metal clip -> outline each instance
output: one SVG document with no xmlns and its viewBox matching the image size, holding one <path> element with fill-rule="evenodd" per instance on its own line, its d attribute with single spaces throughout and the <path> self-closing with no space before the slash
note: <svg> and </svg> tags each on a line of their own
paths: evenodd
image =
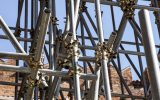
<svg viewBox="0 0 160 100">
<path fill-rule="evenodd" d="M 57 22 L 58 21 L 60 21 L 56 18 L 58 17 L 52 17 L 50 18 L 53 25 L 58 25 Z"/>
<path fill-rule="evenodd" d="M 85 12 L 87 10 L 86 3 L 87 2 L 82 2 L 81 7 L 80 5 L 80 10 L 81 12 Z"/>
<path fill-rule="evenodd" d="M 95 55 L 97 63 L 98 62 L 101 60 L 102 60 L 102 54 L 103 44 L 99 43 L 97 45 L 97 49 L 95 51 Z"/>
<path fill-rule="evenodd" d="M 80 66 L 78 66 L 77 70 L 76 67 L 70 67 L 68 73 L 69 76 L 74 76 L 72 75 L 78 74 L 82 72 L 82 70 Z"/>
<path fill-rule="evenodd" d="M 121 8 L 124 13 L 124 14 L 127 18 L 132 19 L 134 17 L 134 13 L 135 9 L 133 7 L 136 3 L 136 1 L 134 0 L 120 0 L 120 4 Z"/>
<path fill-rule="evenodd" d="M 116 32 L 112 32 L 107 43 L 105 41 L 104 46 L 104 48 L 106 52 L 106 56 L 109 58 L 115 58 L 116 53 L 117 52 L 113 51 L 113 46 L 117 36 L 117 33 Z"/>
</svg>

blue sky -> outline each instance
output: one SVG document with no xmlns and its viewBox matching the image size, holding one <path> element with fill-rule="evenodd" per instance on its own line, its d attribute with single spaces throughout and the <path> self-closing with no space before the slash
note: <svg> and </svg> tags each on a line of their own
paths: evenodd
<svg viewBox="0 0 160 100">
<path fill-rule="evenodd" d="M 0 4 L 0 16 L 2 16 L 2 17 L 9 26 L 15 26 L 16 22 L 18 5 L 18 0 L 2 0 Z M 111 16 L 110 7 L 108 6 L 103 6 L 102 4 L 102 11 L 104 12 L 102 17 L 103 21 L 103 26 L 104 34 L 105 38 L 108 38 L 110 34 L 113 30 L 111 22 Z M 64 24 L 65 18 L 64 20 L 65 14 L 65 3 L 64 5 L 65 0 L 56 0 L 57 6 L 56 4 L 57 12 L 56 11 L 57 16 L 58 20 L 59 18 L 58 25 L 59 23 L 58 28 L 60 29 L 64 29 Z M 5 51 L 11 52 L 15 52 L 14 48 L 12 46 L 9 41 L 5 40 L 0 40 L 0 46 L 1 44 L 0 51 L 0 52 Z M 130 41 L 134 41 L 133 32 L 132 28 L 131 27 L 128 22 L 127 27 L 125 30 L 125 33 L 123 37 L 123 40 Z M 154 36 L 156 44 L 158 44 L 160 43 L 158 34 L 156 25 L 155 24 L 155 19 L 152 12 L 150 13 Z M 116 19 L 115 17 L 116 23 L 116 29 L 118 29 L 119 24 L 122 17 L 122 13 L 123 13 L 119 7 L 114 7 L 115 12 L 114 12 Z M 94 5 L 92 4 L 87 4 L 89 13 L 94 20 L 95 23 L 95 14 Z M 124 68 L 130 65 L 122 53 L 121 56 L 121 60 L 123 69 Z M 23 7 L 23 12 L 21 17 L 22 21 L 21 20 L 21 25 L 22 29 L 24 27 L 23 22 L 24 24 L 24 9 Z M 137 58 L 136 56 L 130 56 L 137 67 L 138 67 Z M 148 5 L 151 3 L 147 1 L 139 1 L 138 4 L 144 5 Z M 125 45 L 125 49 L 130 50 L 135 50 L 135 46 L 131 46 Z M 139 24 L 139 22 L 137 14 L 139 10 L 136 10 L 135 13 L 135 17 L 138 24 Z M 96 37 L 95 33 L 90 24 L 88 24 L 94 37 L 95 35 Z M 93 54 L 95 53 L 88 51 L 87 54 L 88 55 L 94 56 Z M 146 66 L 145 59 L 143 56 L 144 66 Z M 4 34 L 0 28 L 0 35 Z M 30 5 L 31 0 L 28 0 Z M 29 12 L 32 9 L 28 8 Z M 134 80 L 135 79 L 138 77 L 134 76 Z M 30 18 L 30 12 L 29 14 L 29 20 Z M 90 45 L 89 41 L 87 45 Z M 30 26 L 30 21 L 29 23 L 29 28 Z M 21 42 L 22 46 L 24 45 Z M 143 51 L 143 47 L 141 50 Z M 134 70 L 132 73 L 134 74 Z M 79 33 L 79 30 L 78 31 Z"/>
</svg>

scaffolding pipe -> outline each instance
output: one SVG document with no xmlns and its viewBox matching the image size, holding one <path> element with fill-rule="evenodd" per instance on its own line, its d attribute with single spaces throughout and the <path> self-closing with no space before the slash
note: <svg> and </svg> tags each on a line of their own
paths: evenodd
<svg viewBox="0 0 160 100">
<path fill-rule="evenodd" d="M 0 70 L 3 71 L 9 71 L 16 72 L 25 73 L 29 73 L 31 71 L 26 67 L 16 66 L 12 65 L 8 65 L 0 64 Z"/>
<path fill-rule="evenodd" d="M 108 71 L 107 65 L 108 59 L 106 55 L 106 53 L 101 47 L 102 54 L 102 58 L 101 62 L 102 70 L 103 77 L 104 87 L 105 93 L 104 91 L 105 95 L 105 99 L 107 100 L 111 100 L 111 93 L 109 80 Z M 95 5 L 96 15 L 97 27 L 97 31 L 99 38 L 99 43 L 102 44 L 104 43 L 104 38 L 103 34 L 104 36 L 102 25 L 102 20 L 101 11 L 100 4 L 100 0 L 95 0 Z M 94 87 L 98 89 L 100 87 L 98 86 L 96 87 Z M 99 98 L 94 98 L 94 100 L 96 100 Z M 92 95 L 98 95 L 96 94 L 98 93 L 94 94 Z"/>
<path fill-rule="evenodd" d="M 2 28 L 2 29 L 6 34 L 13 45 L 18 52 L 22 53 L 26 53 L 22 47 L 21 47 L 20 43 L 19 43 L 14 35 L 9 28 L 5 22 L 0 15 L 0 25 Z"/>
<path fill-rule="evenodd" d="M 117 52 L 118 49 L 120 45 L 124 32 L 125 29 L 127 24 L 127 18 L 124 16 L 123 16 L 118 29 L 117 36 L 113 45 L 113 51 Z"/>
<path fill-rule="evenodd" d="M 50 14 L 50 10 L 46 9 L 44 9 L 44 10 L 40 16 L 39 19 L 40 17 L 39 23 L 41 24 L 37 24 L 36 27 L 35 34 L 38 36 L 35 36 L 35 42 L 34 40 L 32 46 L 36 46 L 31 48 L 35 48 L 35 52 L 34 50 L 35 56 L 34 57 L 35 61 L 39 61 L 40 60 L 42 51 L 44 46 L 45 40 L 45 36 L 47 32 L 48 24 L 49 26 Z M 41 41 L 38 41 L 39 40 Z"/>
<path fill-rule="evenodd" d="M 30 70 L 32 69 L 25 67 L 20 66 L 8 65 L 0 64 L 0 70 L 2 71 L 6 71 L 17 72 L 29 74 L 31 73 Z M 51 76 L 66 77 L 72 77 L 74 76 L 70 76 L 67 71 L 55 71 L 48 69 L 39 69 L 40 72 L 45 74 L 46 75 Z M 80 80 L 81 79 L 93 80 L 97 79 L 97 76 L 93 74 L 87 73 L 89 74 L 79 73 Z"/>
<path fill-rule="evenodd" d="M 76 5 L 75 5 L 75 13 L 74 14 L 76 14 L 74 15 L 74 25 L 77 25 L 77 22 L 78 22 L 78 16 L 79 16 L 79 7 L 80 7 L 80 2 L 81 0 L 76 0 L 76 3 L 75 3 Z M 76 28 L 76 27 L 75 27 Z M 76 30 L 76 29 L 75 29 Z"/>
<path fill-rule="evenodd" d="M 11 59 L 23 60 L 27 60 L 28 56 L 28 54 L 20 53 L 6 52 L 0 52 L 0 58 Z"/>
<path fill-rule="evenodd" d="M 80 85 L 79 76 L 78 72 L 79 74 L 78 69 L 78 57 L 77 53 L 78 49 L 78 44 L 75 44 L 73 48 L 74 53 L 72 58 L 72 62 L 74 69 L 75 73 L 73 77 L 74 79 L 74 93 L 75 91 L 74 96 L 75 100 L 81 100 Z M 73 34 L 73 40 L 76 41 L 77 41 L 76 32 L 75 15 L 78 15 L 76 13 L 79 13 L 77 12 L 74 14 L 74 10 L 75 12 L 74 7 L 74 1 L 72 0 L 70 2 L 70 15 L 71 19 L 70 17 L 71 21 L 71 31 Z"/>
<path fill-rule="evenodd" d="M 153 100 L 160 100 L 160 82 L 159 75 L 160 77 L 159 68 L 159 64 L 156 52 L 156 49 L 154 45 L 155 45 L 153 35 L 151 23 L 149 13 L 149 11 L 145 9 L 139 12 L 139 19 L 142 31 L 143 40 L 144 44 L 144 49 L 145 51 L 147 64 L 150 78 L 151 88 L 151 89 Z"/>
<path fill-rule="evenodd" d="M 134 22 L 132 21 L 134 20 L 128 20 L 134 30 L 136 35 L 137 35 L 141 43 L 144 43 L 142 41 L 142 37 L 141 33 L 137 27 L 136 26 Z"/>
</svg>

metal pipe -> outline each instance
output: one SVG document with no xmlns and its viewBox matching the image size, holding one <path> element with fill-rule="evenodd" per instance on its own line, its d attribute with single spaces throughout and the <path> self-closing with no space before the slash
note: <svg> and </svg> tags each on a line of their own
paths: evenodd
<svg viewBox="0 0 160 100">
<path fill-rule="evenodd" d="M 70 22 L 69 18 L 70 20 L 69 12 L 70 14 L 69 5 L 69 0 L 66 0 L 65 5 L 66 3 L 66 22 L 64 30 L 64 33 L 68 32 L 70 29 Z M 65 34 L 64 35 L 65 37 Z"/>
<path fill-rule="evenodd" d="M 139 99 L 144 100 L 145 98 L 141 96 L 136 96 L 132 95 L 134 96 L 130 95 L 122 94 L 112 93 L 112 96 L 115 97 L 128 98 Z"/>
<path fill-rule="evenodd" d="M 32 7 L 31 10 L 32 8 L 31 12 L 32 10 L 31 15 L 31 28 L 34 29 L 35 29 L 38 17 L 38 0 L 34 0 L 30 2 L 32 2 Z"/>
<path fill-rule="evenodd" d="M 116 64 L 114 60 L 111 61 L 114 67 L 117 72 L 118 76 L 119 74 L 120 79 L 122 82 L 128 93 L 128 94 L 132 96 L 132 93 L 130 89 L 124 79 L 121 73 Z"/>
<path fill-rule="evenodd" d="M 121 41 L 121 44 L 127 44 L 132 45 L 136 45 L 136 43 L 127 41 Z M 84 36 L 85 39 L 90 39 L 90 37 Z M 98 38 L 94 37 L 93 36 L 93 40 L 98 40 Z M 143 46 L 143 44 L 142 43 L 138 43 L 138 45 Z M 160 48 L 160 45 L 154 45 L 158 48 Z M 79 35 L 77 35 L 78 38 L 83 38 Z M 105 41 L 108 41 L 108 39 L 105 39 Z"/>
<path fill-rule="evenodd" d="M 66 77 L 72 77 L 74 76 L 69 76 L 67 71 L 55 71 L 47 69 L 39 69 L 39 71 L 47 75 L 52 76 Z M 79 73 L 79 76 L 81 79 L 94 80 L 97 78 L 96 75 L 92 74 L 89 74 Z"/>
<path fill-rule="evenodd" d="M 19 53 L 7 52 L 0 52 L 0 58 L 14 59 L 21 60 L 27 60 L 28 56 L 29 58 L 28 54 Z"/>
<path fill-rule="evenodd" d="M 116 30 L 115 18 L 114 11 L 112 4 L 110 7 L 111 11 L 112 21 L 113 31 L 117 31 Z"/>
<path fill-rule="evenodd" d="M 35 62 L 40 62 L 41 60 L 41 56 L 44 45 L 45 40 L 45 36 L 47 32 L 47 29 L 49 24 L 50 14 L 50 10 L 45 8 L 44 8 L 40 10 L 40 15 L 39 15 L 35 30 L 33 37 L 34 40 L 31 45 L 30 54 L 33 55 L 34 53 L 33 60 Z M 40 65 L 36 65 L 34 70 L 32 67 L 31 74 L 30 76 L 33 78 L 30 80 L 28 80 L 28 86 L 29 85 L 31 85 L 33 80 L 34 81 L 35 81 L 37 77 L 38 73 L 38 70 Z M 30 100 L 34 97 L 33 96 L 34 87 L 33 86 L 28 88 L 27 87 L 26 94 L 26 100 Z M 21 87 L 24 92 L 24 88 L 23 86 Z M 21 85 L 25 85 L 27 84 L 23 84 Z M 27 80 L 23 80 L 26 81 L 27 81 Z"/>
<path fill-rule="evenodd" d="M 30 38 L 26 38 L 16 37 L 16 38 L 18 41 L 31 42 L 34 40 Z M 8 37 L 4 35 L 0 35 L 0 39 L 10 39 Z M 49 44 L 49 41 L 47 40 L 46 39 L 45 44 Z"/>
<path fill-rule="evenodd" d="M 142 37 L 141 33 L 134 23 L 133 20 L 129 20 L 129 22 L 134 30 L 136 35 L 138 36 L 138 37 L 141 42 L 142 44 L 143 42 L 142 41 Z"/>
<path fill-rule="evenodd" d="M 55 23 L 54 22 L 55 18 L 56 17 L 52 14 L 55 14 L 53 10 L 54 9 L 55 11 L 54 7 L 55 9 L 55 5 L 54 6 L 53 3 L 55 4 L 55 1 L 56 0 L 52 1 L 54 0 L 48 0 L 47 4 L 48 2 L 47 6 L 48 4 L 48 9 L 52 10 L 51 11 L 51 15 L 52 19 L 49 20 L 49 29 L 48 27 L 49 31 L 48 37 L 49 39 L 49 69 L 55 70 L 54 69 L 55 66 L 54 65 L 55 62 L 54 61 L 55 58 L 54 57 L 55 53 L 54 55 L 55 51 L 54 52 L 55 49 L 55 45 L 54 41 L 55 43 L 54 39 L 55 29 L 55 25 L 54 25 Z M 52 82 L 54 77 L 51 76 L 49 79 L 49 86 L 51 86 Z M 51 21 L 53 20 L 53 22 Z M 52 23 L 53 23 L 54 23 L 53 25 Z"/>
<path fill-rule="evenodd" d="M 18 86 L 15 86 L 15 100 L 19 99 L 18 98 Z M 18 83 L 19 79 L 19 73 L 17 71 L 15 74 L 15 83 Z M 16 61 L 16 66 L 20 65 L 19 64 L 19 61 L 17 59 Z"/>
<path fill-rule="evenodd" d="M 25 15 L 24 28 L 25 28 L 24 33 L 24 38 L 28 38 L 28 30 L 27 32 L 28 26 L 28 0 L 25 0 Z M 24 49 L 26 53 L 27 51 L 27 46 L 28 46 L 26 41 L 25 43 L 24 41 Z"/>
<path fill-rule="evenodd" d="M 96 15 L 97 27 L 97 31 L 100 44 L 101 43 L 105 42 L 104 41 L 103 33 L 102 24 L 101 12 L 100 5 L 100 0 L 95 0 L 95 5 Z"/>
<path fill-rule="evenodd" d="M 77 25 L 78 17 L 79 16 L 79 8 L 80 8 L 80 3 L 81 3 L 81 0 L 76 0 L 75 11 L 74 11 L 74 25 Z M 76 27 L 75 27 L 76 28 Z M 76 30 L 76 29 L 75 30 Z"/>
<path fill-rule="evenodd" d="M 25 0 L 24 4 L 25 2 L 25 10 L 24 17 L 25 15 L 24 20 L 24 29 L 25 27 L 24 32 L 24 38 L 28 38 L 28 0 Z M 24 49 L 27 54 L 28 49 L 27 51 L 28 47 L 28 44 L 26 40 L 24 43 Z M 28 66 L 25 64 L 24 62 L 24 66 Z M 17 97 L 17 99 L 18 99 L 18 98 Z"/>
<path fill-rule="evenodd" d="M 37 23 L 35 32 L 34 36 L 34 40 L 31 46 L 31 48 L 30 53 L 34 53 L 36 55 L 34 57 L 35 61 L 39 61 L 41 57 L 42 50 L 44 46 L 45 38 L 45 36 L 47 32 L 47 28 L 49 24 L 50 15 L 50 11 L 47 10 L 49 9 L 44 9 L 40 15 L 39 20 L 38 18 L 38 23 Z M 39 41 L 40 40 L 42 41 Z"/>
<path fill-rule="evenodd" d="M 160 16 L 160 12 L 154 11 L 155 20 L 155 24 L 157 24 L 158 34 L 159 32 L 159 38 L 160 36 L 160 24 L 159 20 Z M 159 8 L 160 6 L 158 3 L 160 1 L 155 0 L 151 0 L 151 5 L 157 8 Z"/>
<path fill-rule="evenodd" d="M 79 57 L 79 61 L 88 61 L 95 62 L 96 60 L 96 58 L 94 57 L 86 56 L 82 56 L 84 57 Z"/>
<path fill-rule="evenodd" d="M 109 81 L 108 70 L 107 65 L 108 59 L 105 54 L 106 54 L 104 50 L 102 48 L 101 52 L 102 50 L 102 61 L 101 59 L 102 72 L 104 85 L 105 95 L 105 99 L 107 100 L 111 100 L 111 94 Z M 104 36 L 102 35 L 104 35 L 102 27 L 102 20 L 101 13 L 100 4 L 100 0 L 94 0 L 95 2 L 96 17 L 97 25 L 97 32 L 99 36 L 99 43 L 102 44 L 104 43 Z M 95 87 L 98 89 L 99 89 L 99 86 Z M 99 98 L 94 98 L 94 100 L 96 100 Z M 96 95 L 95 93 L 94 95 Z"/>
<path fill-rule="evenodd" d="M 91 85 L 90 92 L 89 94 L 88 92 L 88 96 L 87 99 L 96 100 L 98 100 L 99 88 L 100 79 L 101 73 L 101 67 L 96 65 L 96 67 L 94 75 L 98 76 L 97 77 L 97 78 L 95 81 L 94 79 Z"/>
<path fill-rule="evenodd" d="M 15 34 L 14 32 L 15 36 L 20 36 L 20 29 L 19 31 L 21 18 L 22 11 L 24 0 L 18 0 L 18 14 L 16 24 Z"/>
<path fill-rule="evenodd" d="M 81 61 L 85 61 L 88 62 L 86 61 L 95 62 L 96 60 L 96 58 L 91 56 L 80 56 L 78 60 Z M 58 57 L 62 58 L 67 59 L 67 56 L 66 56 L 62 54 L 58 54 Z"/>
<path fill-rule="evenodd" d="M 6 65 L 0 64 L 0 70 L 3 71 L 10 71 L 24 73 L 29 73 L 30 71 L 28 68 L 19 66 L 10 65 Z"/>
<path fill-rule="evenodd" d="M 75 73 L 77 73 L 73 76 L 74 80 L 74 93 L 75 91 L 74 96 L 75 100 L 81 100 L 80 86 L 79 77 L 78 72 L 79 74 L 78 69 L 78 58 L 77 54 L 78 48 L 78 44 L 75 44 L 73 48 L 74 52 L 74 56 L 72 58 L 72 64 L 75 68 L 73 69 L 75 69 Z M 70 10 L 71 24 L 71 32 L 73 32 L 73 40 L 76 41 L 77 40 L 76 33 L 76 28 L 75 19 L 74 14 L 75 16 L 74 11 L 74 1 L 72 0 L 70 2 Z"/>
<path fill-rule="evenodd" d="M 17 66 L 11 65 L 6 65 L 0 64 L 0 70 L 3 71 L 10 71 L 23 73 L 30 74 L 30 69 L 26 67 Z M 71 77 L 73 76 L 69 76 L 67 71 L 55 71 L 48 69 L 39 69 L 40 72 L 50 76 L 66 77 Z M 89 74 L 79 73 L 81 79 L 94 80 L 97 78 L 95 75 L 91 74 Z"/>
<path fill-rule="evenodd" d="M 46 94 L 46 90 L 40 90 L 40 100 L 45 100 Z"/>
<path fill-rule="evenodd" d="M 154 45 L 155 45 L 153 35 L 151 23 L 149 13 L 149 11 L 145 9 L 146 10 L 141 10 L 139 13 L 140 24 L 142 31 L 143 40 L 144 46 L 146 57 L 147 64 L 150 78 L 151 88 L 151 89 L 153 100 L 160 100 L 160 82 L 159 75 L 160 77 L 159 68 L 159 64 L 156 52 L 156 49 Z"/>
<path fill-rule="evenodd" d="M 142 78 L 141 80 L 142 80 L 144 91 L 144 96 L 146 96 L 147 91 L 147 87 L 145 81 L 144 82 L 144 77 L 143 70 L 144 72 L 143 68 L 143 64 L 142 57 L 138 55 L 137 58 L 138 56 L 139 65 Z M 137 52 L 140 52 L 140 46 L 136 44 L 138 44 L 139 43 L 138 38 L 136 35 L 137 34 L 134 34 L 135 36 L 135 40 Z M 135 31 L 133 32 L 135 33 Z"/>
<path fill-rule="evenodd" d="M 113 45 L 113 51 L 117 52 L 118 49 L 120 45 L 124 32 L 125 29 L 127 24 L 127 20 L 125 16 L 123 16 L 118 29 L 117 36 Z"/>
<path fill-rule="evenodd" d="M 53 29 L 53 44 L 52 42 L 53 46 L 53 65 L 52 70 L 53 70 L 57 67 L 56 62 L 56 58 L 57 54 L 56 56 L 56 50 L 58 43 L 56 43 L 56 38 L 57 38 L 59 34 L 61 34 L 61 32 L 59 32 L 58 28 L 57 27 L 57 23 L 56 22 L 54 23 L 53 21 L 52 25 Z M 55 19 L 55 21 L 59 21 L 58 20 L 56 16 L 56 0 L 52 0 L 52 15 Z M 54 78 L 53 76 L 52 79 Z M 53 69 L 53 67 L 54 67 L 54 68 Z"/>
<path fill-rule="evenodd" d="M 132 51 L 126 50 L 118 50 L 118 53 L 127 54 L 134 55 L 145 56 L 145 53 L 141 52 Z"/>
<path fill-rule="evenodd" d="M 32 39 L 26 38 L 17 37 L 15 38 L 19 41 L 30 42 L 32 41 Z M 0 39 L 8 39 L 6 40 L 10 39 L 8 37 L 4 35 L 0 35 Z"/>
<path fill-rule="evenodd" d="M 59 82 L 59 80 L 61 80 L 61 77 L 55 76 L 52 82 L 52 84 L 50 85 L 51 86 L 51 89 L 48 90 L 48 100 L 52 100 L 53 97 L 55 96 L 55 93 L 57 89 L 57 87 L 59 84 L 58 82 Z M 61 71 L 62 70 L 62 67 L 59 66 L 59 67 L 56 68 L 56 71 L 63 72 Z M 51 75 L 51 76 L 54 76 L 54 75 Z M 51 72 L 51 73 L 53 73 Z M 51 70 L 52 71 L 52 70 Z M 57 75 L 57 74 L 56 74 Z"/>
<path fill-rule="evenodd" d="M 31 42 L 33 41 L 33 39 L 27 38 L 16 37 L 16 38 L 18 41 Z M 135 45 L 136 45 L 136 43 L 127 41 L 121 41 L 122 44 Z M 8 39 L 8 37 L 4 35 L 0 35 L 0 39 Z M 91 39 L 89 37 L 85 36 L 84 35 L 84 39 Z M 49 41 L 47 40 L 46 39 L 45 44 L 49 44 Z M 98 38 L 94 37 L 93 36 L 93 40 L 98 40 Z M 160 48 L 160 45 L 156 45 L 155 44 L 156 48 Z M 143 46 L 143 44 L 142 43 L 138 43 L 139 46 Z M 77 35 L 78 38 L 83 38 L 79 35 Z M 108 41 L 108 39 L 105 39 L 105 41 Z M 80 45 L 79 47 L 81 47 Z M 82 45 L 82 47 L 83 47 L 83 46 Z"/>
<path fill-rule="evenodd" d="M 23 31 L 27 30 L 27 32 L 31 32 L 32 30 L 28 28 L 27 29 L 23 28 L 19 28 L 19 30 Z M 9 29 L 14 30 L 16 30 L 16 27 L 13 27 L 9 26 Z"/>
<path fill-rule="evenodd" d="M 92 74 L 94 73 L 94 70 L 90 62 L 87 62 L 87 64 Z"/>
<path fill-rule="evenodd" d="M 84 26 L 84 27 L 86 30 L 90 40 L 93 46 L 96 46 L 96 44 L 91 33 L 89 28 L 81 12 L 80 15 L 80 19 Z"/>
<path fill-rule="evenodd" d="M 135 65 L 128 54 L 125 54 L 126 57 L 129 62 L 136 73 L 139 78 L 140 80 L 141 78 L 141 76 Z M 125 50 L 123 46 L 121 45 L 119 46 L 122 48 L 120 49 Z"/>
<path fill-rule="evenodd" d="M 93 28 L 97 35 L 98 35 L 97 32 L 97 28 L 90 15 L 87 9 L 85 12 L 85 13 L 89 20 L 92 25 Z"/>
<path fill-rule="evenodd" d="M 111 77 L 112 72 L 111 74 L 111 69 L 112 65 L 111 67 L 110 62 L 107 63 L 109 78 L 110 86 L 111 92 L 113 89 L 113 84 L 111 83 L 113 83 L 111 78 L 112 76 Z M 104 84 L 99 85 L 102 86 Z M 101 79 L 102 79 L 102 78 L 101 77 Z M 103 83 L 103 82 L 102 81 L 102 83 Z M 103 88 L 102 87 L 102 89 L 103 89 Z"/>
<path fill-rule="evenodd" d="M 82 23 L 80 23 L 81 31 L 82 40 L 81 38 L 82 45 L 85 45 L 84 32 L 84 28 Z M 87 63 L 85 62 L 83 62 L 83 68 L 84 66 L 83 70 L 84 68 L 84 73 L 88 74 L 87 73 Z M 84 80 L 85 88 L 86 91 L 89 87 L 89 83 L 88 80 Z M 85 49 L 81 49 L 83 56 L 86 56 L 86 52 Z"/>
<path fill-rule="evenodd" d="M 49 63 L 49 53 L 48 53 L 46 45 L 44 45 L 44 50 L 46 57 Z"/>
<path fill-rule="evenodd" d="M 20 83 L 8 82 L 0 81 L 0 85 L 5 85 L 16 86 L 20 86 Z"/>
<path fill-rule="evenodd" d="M 22 48 L 20 44 L 17 40 L 16 38 L 11 31 L 5 22 L 0 15 L 0 25 L 2 28 L 2 29 L 6 34 L 13 45 L 18 52 L 22 53 L 26 53 L 23 48 Z"/>
<path fill-rule="evenodd" d="M 134 51 L 124 50 L 118 50 L 117 53 L 126 54 L 134 55 L 145 56 L 145 53 L 141 52 Z M 80 49 L 84 49 L 95 50 L 97 48 L 90 46 L 84 45 L 80 45 L 79 47 Z M 92 58 L 91 60 L 93 60 Z"/>
<path fill-rule="evenodd" d="M 121 55 L 117 54 L 117 64 L 120 71 L 121 76 L 122 76 L 122 72 L 121 69 L 122 71 L 121 65 L 121 61 L 120 56 Z M 124 88 L 121 77 L 120 79 L 121 91 L 122 94 L 124 94 Z"/>
<path fill-rule="evenodd" d="M 58 99 L 60 89 L 61 79 L 62 79 L 61 76 L 57 82 L 56 90 L 54 94 L 54 98 L 57 99 Z"/>
<path fill-rule="evenodd" d="M 34 91 L 34 100 L 38 100 L 38 93 L 39 89 L 38 86 L 35 86 Z"/>
</svg>

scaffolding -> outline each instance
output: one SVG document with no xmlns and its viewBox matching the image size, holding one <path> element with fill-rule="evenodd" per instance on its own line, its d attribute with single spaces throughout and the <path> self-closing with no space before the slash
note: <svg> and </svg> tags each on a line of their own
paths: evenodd
<svg viewBox="0 0 160 100">
<path fill-rule="evenodd" d="M 16 66 L 0 64 L 0 71 L 11 71 L 16 72 L 16 83 L 11 83 L 0 82 L 0 84 L 15 86 L 15 100 L 49 100 L 58 99 L 60 97 L 65 100 L 62 91 L 67 91 L 71 100 L 98 100 L 100 95 L 104 96 L 105 100 L 112 100 L 112 97 L 120 97 L 120 99 L 129 98 L 132 100 L 138 99 L 145 100 L 160 100 L 160 79 L 158 54 L 155 50 L 160 48 L 160 45 L 155 45 L 149 12 L 154 12 L 158 32 L 160 36 L 160 15 L 159 0 L 151 0 L 151 5 L 140 5 L 136 3 L 140 0 L 66 0 L 62 0 L 65 4 L 65 25 L 63 29 L 58 28 L 58 22 L 59 18 L 57 17 L 56 12 L 61 9 L 61 5 L 56 5 L 57 0 L 31 0 L 31 5 L 28 0 L 18 0 L 18 13 L 15 27 L 7 25 L 1 16 L 0 19 L 0 28 L 4 31 L 5 35 L 0 35 L 0 39 L 8 39 L 12 44 L 16 50 L 16 52 L 0 52 L 0 59 L 16 59 Z M 121 60 L 121 53 L 125 56 L 141 82 L 144 92 L 143 96 L 134 95 L 127 84 L 121 72 L 121 68 L 123 60 Z M 112 93 L 112 84 L 110 81 L 110 73 L 108 69 L 108 64 L 112 64 L 116 70 L 119 76 L 121 85 L 121 94 Z M 109 39 L 104 34 L 103 23 L 108 19 L 102 18 L 102 17 L 105 12 L 101 10 L 101 6 L 108 7 L 111 12 L 111 17 L 112 21 L 109 25 L 113 27 L 113 31 L 109 33 Z M 127 25 L 127 21 L 134 31 L 135 41 L 133 42 L 123 40 L 124 31 Z M 114 7 L 117 7 L 122 10 L 123 14 L 118 28 L 116 28 L 116 22 L 115 18 L 120 16 L 115 16 L 115 11 Z M 150 86 L 147 86 L 144 76 L 144 69 L 142 57 L 146 58 Z M 136 47 L 136 51 L 126 50 L 124 45 L 133 45 Z M 70 84 L 70 88 L 61 88 L 60 85 L 65 80 Z M 138 57 L 136 65 L 130 55 L 134 55 Z M 94 9 L 93 12 L 88 11 L 89 5 L 94 5 Z M 44 68 L 44 62 L 49 63 L 49 68 Z M 24 21 L 21 20 L 22 12 L 22 8 L 24 11 Z M 84 80 L 83 87 L 80 87 L 80 79 Z M 135 10 L 138 11 L 139 18 L 135 18 Z M 24 72 L 24 76 L 20 79 L 19 74 Z M 20 59 L 24 62 L 23 66 L 19 63 Z M 21 22 L 24 22 L 24 28 L 21 27 Z M 88 55 L 90 51 L 95 52 L 89 56 Z M 90 13 L 94 14 L 95 18 L 91 17 Z M 27 26 L 30 20 L 31 27 Z M 88 74 L 88 68 L 92 72 Z M 31 14 L 31 19 L 29 20 L 29 14 Z M 127 92 L 127 94 L 124 93 L 124 88 Z M 30 6 L 31 11 L 27 10 Z M 144 51 L 140 50 L 144 47 Z M 139 22 L 136 20 L 139 19 Z"/>
</svg>

